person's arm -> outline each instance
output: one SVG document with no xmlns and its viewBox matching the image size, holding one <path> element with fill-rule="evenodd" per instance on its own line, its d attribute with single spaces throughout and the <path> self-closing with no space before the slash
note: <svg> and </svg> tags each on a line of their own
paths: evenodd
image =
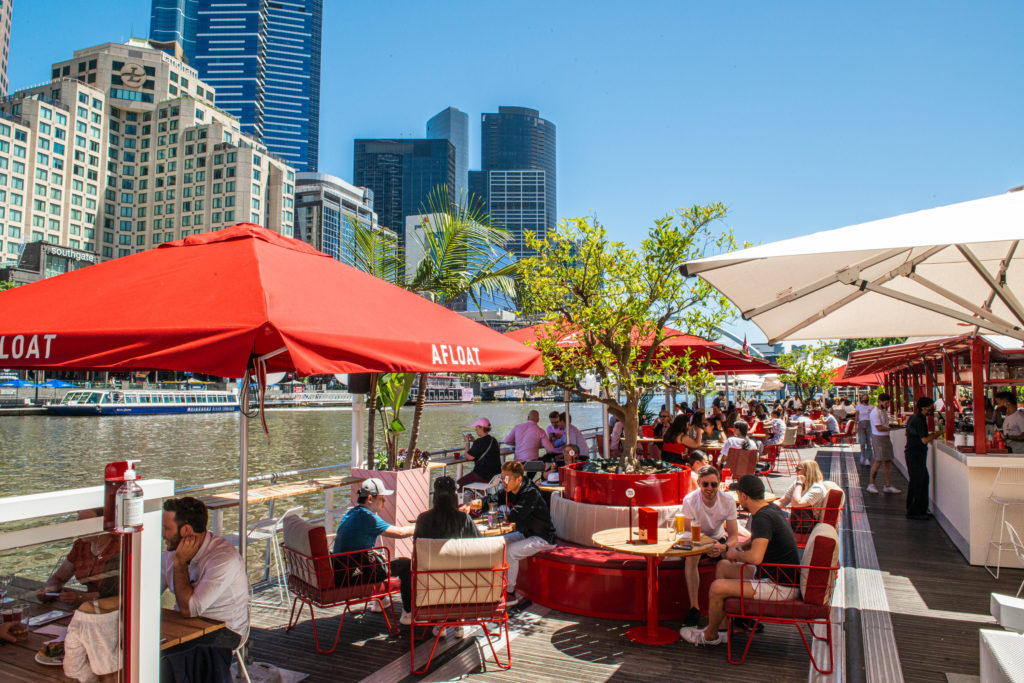
<svg viewBox="0 0 1024 683">
<path fill-rule="evenodd" d="M 546 433 L 538 427 L 537 427 L 541 435 L 541 444 L 544 449 L 549 452 L 553 452 L 556 447 L 551 441 L 548 437 Z"/>
<path fill-rule="evenodd" d="M 43 588 L 37 591 L 37 596 L 41 599 L 50 599 L 42 594 L 49 592 L 53 593 L 61 590 L 74 574 L 74 566 L 70 560 L 66 558 L 49 578 Z"/>
<path fill-rule="evenodd" d="M 395 526 L 391 524 L 388 528 L 381 532 L 381 535 L 390 538 L 394 538 L 398 539 L 403 538 L 407 538 L 413 536 L 415 532 L 415 525 Z"/>
<path fill-rule="evenodd" d="M 515 446 L 516 440 L 516 436 L 515 434 L 516 430 L 514 427 L 508 434 L 505 438 L 503 442 L 506 445 Z"/>
<path fill-rule="evenodd" d="M 198 616 L 198 610 L 193 610 L 191 602 L 194 595 L 194 587 L 190 580 L 188 569 L 188 565 L 200 549 L 202 542 L 199 536 L 194 534 L 182 538 L 174 552 L 173 564 L 174 592 L 179 611 L 183 615 L 187 617 Z M 197 583 L 203 578 L 197 577 Z"/>
<path fill-rule="evenodd" d="M 790 506 L 793 507 L 815 507 L 816 503 L 820 502 L 820 494 L 819 487 L 813 486 L 806 490 L 805 487 L 804 475 L 798 475 L 797 480 L 794 484 L 794 492 Z"/>
<path fill-rule="evenodd" d="M 747 549 L 743 549 L 738 545 L 728 549 L 725 554 L 726 559 L 753 565 L 760 565 L 763 560 L 769 542 L 767 538 L 752 538 Z"/>
<path fill-rule="evenodd" d="M 685 434 L 681 434 L 676 438 L 676 443 L 683 445 L 689 448 L 696 449 L 701 448 L 701 444 L 696 441 Z"/>
</svg>

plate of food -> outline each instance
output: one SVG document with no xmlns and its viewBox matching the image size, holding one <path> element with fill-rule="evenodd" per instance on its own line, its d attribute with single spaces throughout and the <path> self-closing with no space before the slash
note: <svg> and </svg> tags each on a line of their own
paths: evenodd
<svg viewBox="0 0 1024 683">
<path fill-rule="evenodd" d="M 35 655 L 36 662 L 45 666 L 62 666 L 64 651 L 64 645 L 63 641 L 52 641 L 44 645 Z"/>
</svg>

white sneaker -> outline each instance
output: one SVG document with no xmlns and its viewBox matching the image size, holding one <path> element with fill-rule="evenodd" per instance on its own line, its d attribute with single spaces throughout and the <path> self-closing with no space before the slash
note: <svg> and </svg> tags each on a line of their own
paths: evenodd
<svg viewBox="0 0 1024 683">
<path fill-rule="evenodd" d="M 880 493 L 877 487 L 872 483 L 873 484 L 869 484 L 866 490 L 869 493 L 876 494 Z"/>
<path fill-rule="evenodd" d="M 883 492 L 887 493 L 896 494 L 902 493 L 903 492 L 899 489 L 890 485 L 883 488 Z"/>
<path fill-rule="evenodd" d="M 368 611 L 375 613 L 381 613 L 384 611 L 382 606 L 380 602 L 374 600 L 368 603 Z"/>
<path fill-rule="evenodd" d="M 406 611 L 403 609 L 399 621 L 400 625 L 411 625 L 412 621 L 412 617 L 411 612 Z"/>
<path fill-rule="evenodd" d="M 723 644 L 727 642 L 727 632 L 723 631 L 717 631 L 717 637 L 713 640 L 708 640 L 705 635 L 704 629 L 697 627 L 682 627 L 680 633 L 682 639 L 696 646 L 713 646 Z"/>
</svg>

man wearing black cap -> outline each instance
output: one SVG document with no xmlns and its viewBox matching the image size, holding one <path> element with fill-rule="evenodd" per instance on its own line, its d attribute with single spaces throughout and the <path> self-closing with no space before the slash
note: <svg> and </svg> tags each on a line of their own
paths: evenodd
<svg viewBox="0 0 1024 683">
<path fill-rule="evenodd" d="M 683 627 L 680 632 L 683 639 L 696 646 L 723 644 L 726 640 L 724 632 L 720 633 L 718 629 L 725 617 L 724 606 L 726 598 L 743 596 L 750 599 L 785 601 L 799 596 L 799 569 L 769 566 L 744 567 L 744 565 L 778 564 L 783 565 L 800 565 L 800 558 L 795 537 L 784 512 L 778 507 L 764 501 L 764 483 L 755 475 L 744 475 L 731 489 L 736 495 L 740 504 L 751 516 L 747 526 L 752 538 L 741 546 L 731 547 L 725 552 L 725 559 L 716 565 L 716 579 L 709 589 L 709 620 L 706 628 Z"/>
</svg>

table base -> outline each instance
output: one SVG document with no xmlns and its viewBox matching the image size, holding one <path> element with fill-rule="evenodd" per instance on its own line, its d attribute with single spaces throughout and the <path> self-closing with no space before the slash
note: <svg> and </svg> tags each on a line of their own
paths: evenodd
<svg viewBox="0 0 1024 683">
<path fill-rule="evenodd" d="M 628 629 L 626 633 L 631 640 L 642 644 L 653 645 L 664 645 L 673 643 L 680 639 L 680 635 L 678 631 L 674 629 L 661 626 L 654 627 L 654 633 L 651 633 L 651 627 L 645 624 Z"/>
</svg>

